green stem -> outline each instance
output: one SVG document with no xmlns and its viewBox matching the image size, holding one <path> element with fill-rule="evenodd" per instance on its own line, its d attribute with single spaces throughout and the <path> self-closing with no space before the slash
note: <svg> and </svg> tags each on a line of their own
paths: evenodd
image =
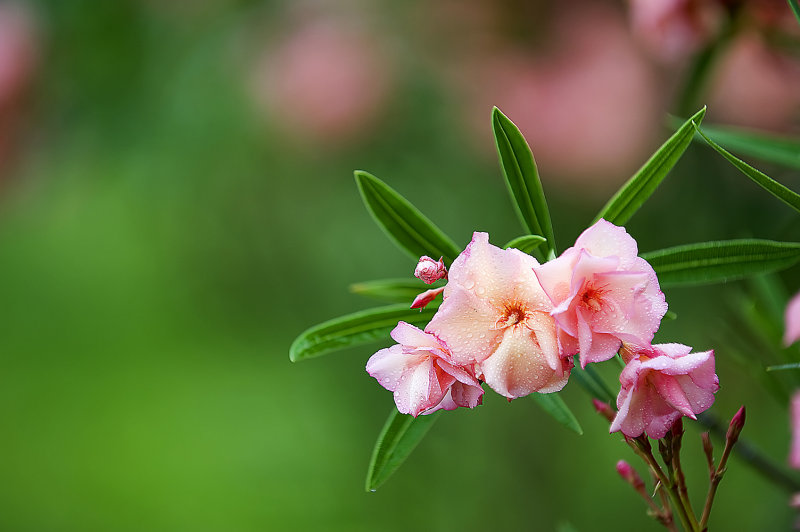
<svg viewBox="0 0 800 532">
<path fill-rule="evenodd" d="M 637 439 L 633 439 L 633 446 L 635 450 L 638 448 L 638 454 L 646 461 L 651 469 L 657 476 L 663 487 L 667 489 L 674 506 L 685 530 L 693 532 L 698 532 L 696 526 L 689 517 L 681 499 L 670 479 L 665 474 L 653 455 L 649 445 L 645 446 Z"/>
</svg>

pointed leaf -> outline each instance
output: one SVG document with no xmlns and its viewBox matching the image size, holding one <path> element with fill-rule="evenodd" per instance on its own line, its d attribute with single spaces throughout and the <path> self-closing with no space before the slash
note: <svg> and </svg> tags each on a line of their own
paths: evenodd
<svg viewBox="0 0 800 532">
<path fill-rule="evenodd" d="M 447 236 L 406 199 L 378 178 L 366 172 L 356 171 L 354 175 L 364 203 L 375 221 L 398 246 L 416 260 L 424 254 L 435 258 L 442 257 L 449 263 L 461 252 L 451 239 Z"/>
<path fill-rule="evenodd" d="M 389 338 L 389 334 L 400 320 L 422 327 L 433 317 L 436 309 L 426 308 L 421 311 L 411 309 L 406 305 L 392 305 L 357 312 L 336 318 L 311 327 L 299 335 L 292 344 L 289 352 L 290 360 L 294 362 L 311 358 L 349 347 Z"/>
<path fill-rule="evenodd" d="M 780 371 L 789 370 L 800 369 L 800 363 L 791 363 L 787 364 L 769 366 L 765 368 L 767 372 L 776 371 Z"/>
<path fill-rule="evenodd" d="M 730 126 L 703 126 L 703 133 L 709 138 L 735 152 L 769 162 L 793 168 L 800 169 L 800 139 L 793 137 L 782 136 L 760 131 Z"/>
<path fill-rule="evenodd" d="M 683 124 L 619 190 L 609 201 L 595 218 L 595 222 L 601 218 L 617 225 L 624 225 L 653 193 L 680 158 L 690 143 L 694 135 L 694 128 L 693 123 L 700 124 L 706 112 L 705 106 Z"/>
<path fill-rule="evenodd" d="M 584 388 L 592 397 L 612 404 L 615 400 L 615 395 L 605 382 L 594 369 L 594 368 L 588 365 L 585 369 L 581 369 L 577 363 L 570 375 L 575 378 L 580 386 Z"/>
<path fill-rule="evenodd" d="M 529 146 L 517 126 L 495 107 L 492 112 L 492 124 L 498 153 L 508 188 L 524 227 L 532 234 L 545 236 L 549 250 L 555 252 L 555 244 L 550 216 L 535 161 Z"/>
<path fill-rule="evenodd" d="M 662 286 L 672 286 L 723 282 L 779 270 L 791 266 L 800 260 L 800 243 L 750 239 L 716 241 L 678 246 L 647 253 L 640 255 L 652 265 Z"/>
<path fill-rule="evenodd" d="M 583 430 L 574 414 L 559 395 L 555 393 L 544 394 L 540 393 L 534 393 L 530 395 L 542 409 L 565 427 L 580 435 L 583 435 Z"/>
<path fill-rule="evenodd" d="M 530 254 L 536 249 L 538 248 L 547 241 L 545 238 L 539 235 L 525 235 L 511 240 L 503 246 L 503 249 L 515 248 L 525 253 Z"/>
<path fill-rule="evenodd" d="M 390 477 L 394 472 L 406 459 L 426 434 L 432 425 L 438 418 L 438 413 L 427 415 L 421 415 L 416 418 L 399 412 L 393 409 L 379 435 L 372 454 L 366 478 L 365 487 L 367 491 L 374 491 Z"/>
<path fill-rule="evenodd" d="M 698 134 L 703 137 L 708 144 L 744 174 L 757 184 L 791 207 L 796 211 L 800 212 L 800 195 L 758 170 L 734 156 L 712 140 L 698 128 L 695 128 Z M 800 160 L 800 144 L 797 151 L 799 160 Z"/>
<path fill-rule="evenodd" d="M 441 282 L 430 286 L 417 279 L 401 278 L 397 279 L 384 279 L 360 282 L 350 285 L 349 289 L 353 293 L 360 295 L 390 302 L 401 303 L 406 302 L 411 303 L 417 295 L 433 287 L 440 286 Z M 429 304 L 434 305 L 435 301 Z"/>
</svg>

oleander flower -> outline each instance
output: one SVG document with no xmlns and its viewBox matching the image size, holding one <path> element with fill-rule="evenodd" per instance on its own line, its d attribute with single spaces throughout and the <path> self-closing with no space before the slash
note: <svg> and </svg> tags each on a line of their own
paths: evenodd
<svg viewBox="0 0 800 532">
<path fill-rule="evenodd" d="M 785 346 L 789 346 L 800 338 L 800 291 L 790 301 L 786 308 L 784 317 L 785 325 L 785 329 L 783 341 Z"/>
<path fill-rule="evenodd" d="M 448 348 L 433 335 L 401 321 L 391 333 L 392 338 L 399 344 L 379 351 L 367 361 L 366 370 L 373 377 L 385 388 L 394 392 L 394 399 L 399 412 L 415 416 L 422 414 L 428 414 L 441 409 L 452 410 L 460 406 L 472 408 L 482 403 L 483 389 L 470 368 L 453 365 Z"/>
<path fill-rule="evenodd" d="M 618 351 L 623 341 L 641 345 L 649 345 L 667 309 L 664 295 L 661 291 L 653 268 L 643 259 L 637 256 L 637 243 L 624 229 L 601 219 L 579 236 L 574 245 L 556 259 L 535 268 L 535 274 L 553 305 L 552 313 L 559 327 L 559 339 L 566 354 L 580 353 L 581 364 L 584 368 L 587 363 L 608 360 Z"/>
<path fill-rule="evenodd" d="M 443 258 L 441 258 L 437 261 L 427 256 L 422 256 L 419 261 L 415 269 L 414 276 L 421 280 L 427 284 L 431 284 L 441 279 L 447 278 L 447 270 L 443 262 Z"/>
<path fill-rule="evenodd" d="M 426 329 L 434 334 L 448 346 L 455 364 L 467 366 L 475 364 L 476 374 L 494 390 L 511 400 L 537 391 L 544 393 L 559 391 L 566 384 L 572 364 L 570 359 L 561 357 L 555 320 L 550 314 L 552 306 L 533 272 L 538 263 L 535 259 L 515 249 L 504 250 L 489 244 L 487 233 L 475 232 L 472 241 L 453 263 L 450 269 L 443 302 Z"/>
<path fill-rule="evenodd" d="M 637 437 L 646 432 L 649 437 L 656 439 L 663 438 L 675 422 L 684 415 L 696 420 L 696 415 L 708 409 L 714 403 L 714 393 L 720 388 L 715 370 L 714 351 L 691 353 L 691 347 L 680 344 L 662 344 L 643 347 L 625 344 L 620 352 L 626 365 L 620 376 L 621 389 L 617 399 L 618 412 L 610 428 L 610 432 L 622 431 L 627 437 Z"/>
</svg>

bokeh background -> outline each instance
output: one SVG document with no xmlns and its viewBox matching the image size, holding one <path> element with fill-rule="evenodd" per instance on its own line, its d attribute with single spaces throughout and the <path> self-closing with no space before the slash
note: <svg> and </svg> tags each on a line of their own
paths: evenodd
<svg viewBox="0 0 800 532">
<path fill-rule="evenodd" d="M 561 250 L 569 245 L 609 197 L 667 136 L 666 114 L 684 115 L 708 103 L 708 122 L 744 125 L 784 134 L 800 134 L 800 42 L 796 22 L 782 0 L 745 6 L 701 87 L 684 98 L 693 57 L 725 30 L 720 5 L 692 19 L 681 10 L 664 16 L 642 2 L 451 1 L 43 0 L 0 4 L 0 530 L 222 531 L 307 530 L 658 530 L 633 492 L 614 472 L 617 459 L 636 459 L 592 409 L 588 396 L 573 383 L 562 393 L 586 430 L 579 438 L 522 399 L 509 403 L 489 393 L 480 409 L 445 413 L 403 467 L 377 493 L 365 493 L 363 482 L 372 447 L 393 400 L 363 369 L 367 359 L 380 345 L 357 348 L 295 365 L 287 359 L 293 337 L 319 321 L 376 304 L 347 292 L 357 280 L 410 276 L 415 264 L 387 240 L 362 207 L 351 171 L 367 169 L 403 193 L 462 246 L 480 229 L 499 245 L 521 233 L 497 165 L 488 115 L 495 104 L 521 126 L 536 154 Z M 644 251 L 687 242 L 749 236 L 798 241 L 800 230 L 794 213 L 753 185 L 702 144 L 694 144 L 651 201 L 627 226 Z M 670 290 L 666 296 L 678 319 L 665 323 L 656 339 L 715 349 L 722 388 L 712 411 L 723 419 L 747 403 L 746 437 L 779 464 L 784 464 L 790 442 L 785 393 L 770 393 L 757 384 L 763 353 L 777 350 L 781 324 L 762 315 L 775 332 L 745 344 L 732 335 L 743 308 L 751 308 L 752 284 Z M 789 495 L 734 458 L 717 498 L 712 530 L 781 530 L 792 525 Z M 707 480 L 697 428 L 688 426 L 684 457 L 696 506 L 701 506 Z M 779 299 L 800 289 L 798 267 L 769 280 Z M 753 162 L 795 190 L 800 189 L 799 170 Z M 612 385 L 615 367 L 602 369 Z"/>
</svg>

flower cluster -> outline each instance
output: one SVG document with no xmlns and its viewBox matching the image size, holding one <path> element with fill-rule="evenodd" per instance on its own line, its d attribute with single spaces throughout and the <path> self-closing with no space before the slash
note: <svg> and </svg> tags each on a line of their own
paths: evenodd
<svg viewBox="0 0 800 532">
<path fill-rule="evenodd" d="M 517 249 L 501 249 L 490 244 L 488 234 L 479 232 L 446 272 L 443 263 L 422 256 L 415 275 L 428 282 L 447 278 L 445 287 L 424 292 L 414 301 L 413 308 L 423 307 L 443 292 L 443 301 L 424 331 L 401 321 L 391 334 L 399 344 L 379 351 L 368 360 L 367 372 L 393 393 L 399 412 L 416 415 L 463 406 L 472 408 L 482 402 L 482 382 L 510 400 L 532 394 L 557 392 L 565 386 L 573 366 L 573 355 L 579 355 L 581 366 L 608 360 L 620 352 L 626 366 L 620 377 L 621 390 L 616 402 L 619 411 L 610 429 L 636 438 L 646 431 L 651 437 L 661 438 L 681 415 L 692 417 L 710 407 L 718 387 L 712 351 L 691 354 L 691 348 L 678 344 L 650 345 L 668 307 L 653 268 L 639 256 L 636 242 L 624 229 L 602 219 L 581 234 L 574 245 L 557 258 L 543 264 Z"/>
</svg>

